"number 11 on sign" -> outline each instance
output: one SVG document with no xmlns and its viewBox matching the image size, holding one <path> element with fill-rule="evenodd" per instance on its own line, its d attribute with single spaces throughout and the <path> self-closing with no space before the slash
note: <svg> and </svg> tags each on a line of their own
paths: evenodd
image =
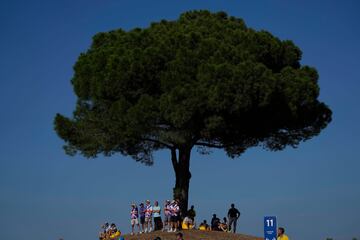
<svg viewBox="0 0 360 240">
<path fill-rule="evenodd" d="M 264 219 L 264 239 L 267 240 L 276 240 L 277 238 L 277 224 L 276 217 L 274 216 L 265 216 Z"/>
</svg>

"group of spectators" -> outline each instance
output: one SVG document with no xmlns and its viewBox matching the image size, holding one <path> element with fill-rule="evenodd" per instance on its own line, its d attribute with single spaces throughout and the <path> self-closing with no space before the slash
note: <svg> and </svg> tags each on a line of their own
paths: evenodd
<svg viewBox="0 0 360 240">
<path fill-rule="evenodd" d="M 193 205 L 184 215 L 180 211 L 179 200 L 166 200 L 164 204 L 164 221 L 162 221 L 161 214 L 161 208 L 157 200 L 152 207 L 150 200 L 146 200 L 145 205 L 140 202 L 139 207 L 134 203 L 131 204 L 131 210 L 130 214 L 131 218 L 131 224 L 132 230 L 131 235 L 134 235 L 136 226 L 137 226 L 139 234 L 160 230 L 170 232 L 177 232 L 176 236 L 178 240 L 182 240 L 182 233 L 177 231 L 181 229 L 185 230 L 188 229 L 196 229 L 196 221 L 195 223 L 196 212 Z M 236 209 L 234 204 L 231 205 L 226 218 L 225 216 L 222 221 L 214 213 L 209 226 L 206 220 L 202 221 L 197 229 L 205 231 L 213 231 L 236 232 L 237 221 L 240 217 L 240 213 L 238 209 Z M 114 223 L 110 224 L 106 222 L 101 228 L 102 230 L 99 234 L 99 240 L 110 240 L 123 239 L 120 232 Z M 286 240 L 290 239 L 285 235 L 285 229 L 281 227 L 278 230 L 278 240 Z M 161 240 L 158 236 L 155 240 Z"/>
<path fill-rule="evenodd" d="M 145 205 L 142 203 L 139 204 L 139 207 L 134 203 L 131 204 L 131 210 L 130 214 L 131 218 L 131 224 L 132 230 L 131 235 L 134 235 L 136 226 L 137 226 L 139 234 L 160 230 L 165 231 L 166 227 L 168 232 L 175 232 L 179 230 L 180 226 L 180 213 L 179 200 L 166 200 L 164 204 L 164 221 L 162 221 L 161 214 L 161 208 L 159 205 L 158 201 L 154 201 L 154 206 L 152 206 L 150 200 L 146 200 Z M 152 218 L 154 221 L 154 225 L 153 227 Z"/>
<path fill-rule="evenodd" d="M 106 223 L 101 226 L 101 230 L 99 234 L 99 240 L 108 240 L 119 239 L 121 234 L 121 233 L 117 228 L 115 224 L 116 223 L 108 224 L 110 223 Z"/>
<path fill-rule="evenodd" d="M 157 200 L 152 207 L 150 200 L 145 200 L 145 205 L 141 202 L 138 207 L 135 203 L 131 203 L 131 209 L 130 213 L 131 219 L 131 235 L 136 234 L 136 227 L 137 229 L 137 234 L 145 233 L 160 230 L 170 232 L 176 232 L 182 229 L 196 229 L 196 223 L 195 221 L 196 213 L 193 205 L 185 214 L 180 212 L 179 200 L 166 200 L 164 204 L 163 213 L 164 220 L 162 222 L 161 213 L 161 208 Z M 198 230 L 210 230 L 215 231 L 236 232 L 237 221 L 240 216 L 240 212 L 236 209 L 234 204 L 231 204 L 231 208 L 229 209 L 227 219 L 225 216 L 222 222 L 214 213 L 210 226 L 205 219 L 199 226 Z"/>
<path fill-rule="evenodd" d="M 203 222 L 201 222 L 199 226 L 199 230 L 217 231 L 221 231 L 228 232 L 229 230 L 228 222 L 226 217 L 224 217 L 222 223 L 220 220 L 216 215 L 217 214 L 213 214 L 213 218 L 211 220 L 210 226 L 209 223 L 208 225 L 206 220 L 203 220 Z"/>
<path fill-rule="evenodd" d="M 209 225 L 205 219 L 199 226 L 199 230 L 205 230 L 218 231 L 231 232 L 235 233 L 236 231 L 237 221 L 240 216 L 240 213 L 238 209 L 236 209 L 234 204 L 231 204 L 231 208 L 228 210 L 228 214 L 226 218 L 225 216 L 222 221 L 218 218 L 216 214 L 213 214 L 210 225 Z"/>
</svg>

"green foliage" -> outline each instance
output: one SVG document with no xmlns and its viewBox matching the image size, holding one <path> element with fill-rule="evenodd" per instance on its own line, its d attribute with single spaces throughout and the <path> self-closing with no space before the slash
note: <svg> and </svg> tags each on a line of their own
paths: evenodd
<svg viewBox="0 0 360 240">
<path fill-rule="evenodd" d="M 223 148 L 230 157 L 237 157 L 248 148 L 259 145 L 270 150 L 280 150 L 288 146 L 296 147 L 299 143 L 319 134 L 331 120 L 331 110 L 323 103 L 317 100 L 319 93 L 317 69 L 300 64 L 301 50 L 289 40 L 282 41 L 266 31 L 256 31 L 247 27 L 242 19 L 227 16 L 225 12 L 213 13 L 206 11 L 190 11 L 182 14 L 178 20 L 153 23 L 146 29 L 137 28 L 129 31 L 119 30 L 96 34 L 89 50 L 80 55 L 74 67 L 74 75 L 72 81 L 78 100 L 72 119 L 58 114 L 55 119 L 55 128 L 59 136 L 66 141 L 65 149 L 68 154 L 74 154 L 79 150 L 84 156 L 93 157 L 101 153 L 108 155 L 119 152 L 147 164 L 152 164 L 152 151 L 164 148 L 179 149 L 185 146 L 190 149 L 194 146 L 200 147 L 203 153 L 205 148 Z"/>
</svg>

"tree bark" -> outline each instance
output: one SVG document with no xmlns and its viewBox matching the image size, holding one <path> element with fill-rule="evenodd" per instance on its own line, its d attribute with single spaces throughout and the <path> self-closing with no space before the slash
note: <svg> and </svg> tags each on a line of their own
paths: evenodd
<svg viewBox="0 0 360 240">
<path fill-rule="evenodd" d="M 174 199 L 178 199 L 180 201 L 180 205 L 181 217 L 185 217 L 188 207 L 188 200 L 189 186 L 191 175 L 189 170 L 190 166 L 190 160 L 191 148 L 187 147 L 179 148 L 178 154 L 178 158 L 175 149 L 171 149 L 172 155 L 172 161 L 174 169 L 175 175 L 175 186 L 173 190 L 174 195 Z"/>
</svg>

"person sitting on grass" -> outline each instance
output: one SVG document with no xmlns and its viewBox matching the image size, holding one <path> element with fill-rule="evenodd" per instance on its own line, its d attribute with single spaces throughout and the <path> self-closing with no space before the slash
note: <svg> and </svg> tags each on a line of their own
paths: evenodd
<svg viewBox="0 0 360 240">
<path fill-rule="evenodd" d="M 99 233 L 99 240 L 116 240 L 120 238 L 121 234 L 121 233 L 117 228 L 115 224 L 113 223 L 110 225 L 107 223 L 100 228 L 102 228 L 102 232 Z"/>
<path fill-rule="evenodd" d="M 228 228 L 227 219 L 225 216 L 223 219 L 223 222 L 220 222 L 219 227 L 223 232 L 228 232 Z"/>
<path fill-rule="evenodd" d="M 99 235 L 99 240 L 104 240 L 106 237 L 106 233 L 104 232 L 100 232 Z"/>
<path fill-rule="evenodd" d="M 115 240 L 119 239 L 121 235 L 121 232 L 119 231 L 114 223 L 112 223 L 108 234 L 108 239 Z"/>
<path fill-rule="evenodd" d="M 211 221 L 211 230 L 214 231 L 220 231 L 221 229 L 219 228 L 220 220 L 216 215 L 217 214 L 213 214 L 213 217 Z"/>
<path fill-rule="evenodd" d="M 202 220 L 204 221 L 199 225 L 199 230 L 206 231 L 210 230 L 210 226 L 208 225 L 206 220 Z"/>
<path fill-rule="evenodd" d="M 106 222 L 105 224 L 101 226 L 102 231 L 99 234 L 99 238 L 100 240 L 104 240 L 109 239 L 109 236 L 110 238 L 112 228 L 111 228 L 112 226 L 108 223 Z"/>
<path fill-rule="evenodd" d="M 105 239 L 106 235 L 106 230 L 108 226 L 108 223 L 106 223 L 101 226 L 101 231 L 99 233 L 99 240 L 101 240 Z"/>
<path fill-rule="evenodd" d="M 186 216 L 183 221 L 182 224 L 182 229 L 189 230 L 189 229 L 193 229 L 195 226 L 195 224 L 193 220 L 188 216 Z"/>
</svg>

